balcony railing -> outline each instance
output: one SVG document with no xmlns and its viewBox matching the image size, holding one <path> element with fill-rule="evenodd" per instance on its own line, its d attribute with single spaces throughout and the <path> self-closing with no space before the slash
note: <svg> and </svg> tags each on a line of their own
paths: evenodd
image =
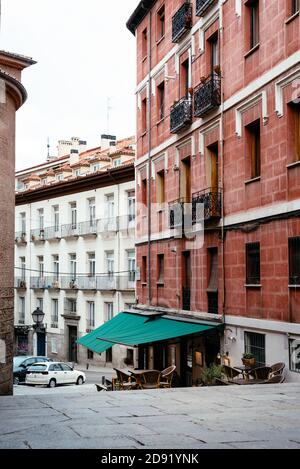
<svg viewBox="0 0 300 469">
<path fill-rule="evenodd" d="M 51 328 L 58 329 L 58 320 L 57 316 L 52 316 L 51 319 Z"/>
<path fill-rule="evenodd" d="M 26 280 L 23 278 L 15 278 L 15 288 L 18 289 L 26 289 L 27 287 Z"/>
<path fill-rule="evenodd" d="M 216 107 L 220 106 L 221 102 L 221 80 L 220 75 L 214 72 L 204 80 L 195 88 L 194 93 L 194 117 L 200 117 L 204 116 Z"/>
<path fill-rule="evenodd" d="M 122 291 L 125 290 L 134 290 L 136 282 L 135 281 L 136 275 L 134 270 L 127 275 L 123 275 L 119 276 L 118 281 L 118 289 Z"/>
<path fill-rule="evenodd" d="M 188 218 L 186 218 L 189 212 L 189 208 L 191 207 L 191 200 L 187 198 L 180 198 L 176 200 L 169 203 L 169 227 L 172 229 L 184 229 L 185 220 L 188 225 Z M 190 226 L 192 221 L 190 220 Z"/>
<path fill-rule="evenodd" d="M 128 215 L 120 216 L 118 222 L 118 229 L 122 231 L 130 230 L 134 230 L 135 228 L 135 216 L 134 214 L 130 214 Z"/>
<path fill-rule="evenodd" d="M 71 276 L 62 276 L 60 280 L 61 288 L 61 289 L 66 290 L 75 290 L 75 291 L 79 289 L 77 277 Z"/>
<path fill-rule="evenodd" d="M 85 222 L 79 223 L 79 232 L 80 236 L 96 236 L 98 231 L 98 220 L 93 220 L 95 219 Z"/>
<path fill-rule="evenodd" d="M 30 286 L 31 289 L 61 289 L 60 278 L 54 277 L 31 277 Z"/>
<path fill-rule="evenodd" d="M 81 290 L 97 290 L 97 278 L 94 276 L 80 276 L 82 277 L 78 277 L 76 281 L 77 281 L 78 289 Z"/>
<path fill-rule="evenodd" d="M 20 312 L 19 315 L 18 324 L 21 325 L 25 325 L 25 314 L 24 312 Z"/>
<path fill-rule="evenodd" d="M 170 133 L 176 133 L 191 125 L 192 121 L 192 101 L 186 98 L 182 98 L 181 100 L 176 103 L 171 107 L 170 114 Z"/>
<path fill-rule="evenodd" d="M 31 241 L 34 242 L 44 242 L 46 238 L 45 237 L 45 229 L 33 229 L 35 230 L 31 230 L 30 235 L 31 233 Z"/>
<path fill-rule="evenodd" d="M 99 232 L 102 233 L 117 232 L 118 230 L 118 218 L 116 217 L 111 217 L 107 218 L 104 218 L 100 220 L 99 221 Z"/>
<path fill-rule="evenodd" d="M 16 232 L 15 235 L 15 242 L 16 244 L 25 245 L 27 242 L 27 237 L 25 232 Z"/>
<path fill-rule="evenodd" d="M 97 289 L 101 291 L 105 291 L 116 290 L 118 289 L 118 282 L 119 278 L 112 273 L 107 275 L 103 276 L 97 278 Z"/>
<path fill-rule="evenodd" d="M 188 288 L 184 287 L 182 290 L 182 310 L 189 311 L 191 310 L 191 292 L 190 288 Z"/>
<path fill-rule="evenodd" d="M 191 29 L 192 25 L 192 6 L 190 2 L 186 1 L 179 9 L 173 17 L 172 20 L 172 42 L 175 43 L 179 42 L 182 37 Z"/>
<path fill-rule="evenodd" d="M 55 226 L 51 227 L 45 228 L 44 233 L 44 238 L 49 241 L 53 240 L 57 240 L 61 239 L 61 230 L 59 226 Z"/>
<path fill-rule="evenodd" d="M 31 277 L 30 282 L 30 288 L 33 289 L 46 289 L 46 278 L 44 277 Z"/>
<path fill-rule="evenodd" d="M 201 191 L 193 194 L 192 203 L 193 219 L 193 223 L 201 222 L 202 220 L 198 219 L 198 212 L 204 217 L 204 221 L 208 221 L 214 219 L 219 219 L 222 215 L 221 211 L 222 203 L 222 194 L 221 190 L 217 190 L 210 188 Z M 198 209 L 197 204 L 203 204 L 203 211 Z"/>
<path fill-rule="evenodd" d="M 196 0 L 196 15 L 199 16 L 203 16 L 206 11 L 215 3 L 215 0 Z"/>
<path fill-rule="evenodd" d="M 69 224 L 63 225 L 61 227 L 61 235 L 63 238 L 74 237 L 78 237 L 80 233 L 79 224 L 77 223 L 73 224 Z"/>
</svg>

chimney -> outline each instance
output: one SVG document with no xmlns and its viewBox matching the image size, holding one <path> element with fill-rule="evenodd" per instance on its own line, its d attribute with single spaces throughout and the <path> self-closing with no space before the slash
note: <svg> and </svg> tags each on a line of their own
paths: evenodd
<svg viewBox="0 0 300 469">
<path fill-rule="evenodd" d="M 70 159 L 69 164 L 71 165 L 75 164 L 79 162 L 79 150 L 77 149 L 71 149 L 70 152 Z"/>
<path fill-rule="evenodd" d="M 116 136 L 109 135 L 103 134 L 101 136 L 101 150 L 105 150 L 110 148 L 111 144 L 113 141 L 116 146 Z"/>
<path fill-rule="evenodd" d="M 79 143 L 79 152 L 82 153 L 86 151 L 87 147 L 87 141 L 83 140 L 80 140 Z"/>
</svg>

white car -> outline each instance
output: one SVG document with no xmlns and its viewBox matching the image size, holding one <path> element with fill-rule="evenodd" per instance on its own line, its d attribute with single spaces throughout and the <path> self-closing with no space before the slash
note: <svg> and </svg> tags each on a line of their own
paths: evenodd
<svg viewBox="0 0 300 469">
<path fill-rule="evenodd" d="M 85 375 L 82 371 L 78 371 L 71 368 L 68 364 L 64 363 L 56 362 L 48 362 L 44 363 L 34 363 L 27 371 L 25 384 L 30 385 L 46 385 L 51 388 L 55 387 L 62 384 L 75 384 L 80 385 L 84 383 L 86 379 Z"/>
</svg>

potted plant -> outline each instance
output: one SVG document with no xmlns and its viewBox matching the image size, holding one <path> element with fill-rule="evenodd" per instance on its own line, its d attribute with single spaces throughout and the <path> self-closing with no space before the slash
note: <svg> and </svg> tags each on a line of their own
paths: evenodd
<svg viewBox="0 0 300 469">
<path fill-rule="evenodd" d="M 200 77 L 200 81 L 203 85 L 205 83 L 207 79 L 206 76 L 202 76 Z"/>
<path fill-rule="evenodd" d="M 213 364 L 208 367 L 209 368 L 204 368 L 202 372 L 201 379 L 204 385 L 207 386 L 214 386 L 216 383 L 216 379 L 221 379 L 222 377 L 222 366 Z"/>
<path fill-rule="evenodd" d="M 255 366 L 256 362 L 256 360 L 255 356 L 251 353 L 244 353 L 242 359 L 243 364 L 250 367 Z"/>
</svg>

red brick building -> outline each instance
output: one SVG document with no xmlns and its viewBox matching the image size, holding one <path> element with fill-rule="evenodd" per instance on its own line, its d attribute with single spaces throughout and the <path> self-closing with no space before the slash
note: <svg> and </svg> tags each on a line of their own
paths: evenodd
<svg viewBox="0 0 300 469">
<path fill-rule="evenodd" d="M 137 260 L 141 273 L 137 288 L 138 307 L 192 320 L 224 325 L 224 334 L 218 329 L 211 335 L 192 336 L 144 347 L 144 362 L 156 366 L 175 363 L 184 383 L 197 382 L 203 367 L 221 357 L 229 358 L 231 365 L 240 365 L 243 352 L 253 352 L 259 365 L 285 361 L 288 380 L 300 380 L 300 88 L 300 35 L 299 0 L 290 0 L 265 2 L 237 0 L 220 1 L 208 0 L 150 0 L 140 2 L 126 25 L 137 38 L 137 157 L 136 162 L 137 200 L 141 205 L 138 215 Z M 179 214 L 182 206 L 186 212 L 191 211 L 193 233 L 198 233 L 195 241 L 191 241 L 188 233 L 177 237 L 186 220 Z M 200 233 L 196 211 L 204 208 L 204 232 Z"/>
<path fill-rule="evenodd" d="M 15 116 L 17 109 L 22 106 L 27 96 L 26 91 L 21 82 L 21 73 L 23 69 L 35 63 L 32 59 L 3 51 L 0 51 L 0 221 L 0 346 L 0 395 L 11 394 L 13 390 L 12 369 L 14 333 L 14 211 L 15 196 L 14 191 L 15 149 Z"/>
</svg>

